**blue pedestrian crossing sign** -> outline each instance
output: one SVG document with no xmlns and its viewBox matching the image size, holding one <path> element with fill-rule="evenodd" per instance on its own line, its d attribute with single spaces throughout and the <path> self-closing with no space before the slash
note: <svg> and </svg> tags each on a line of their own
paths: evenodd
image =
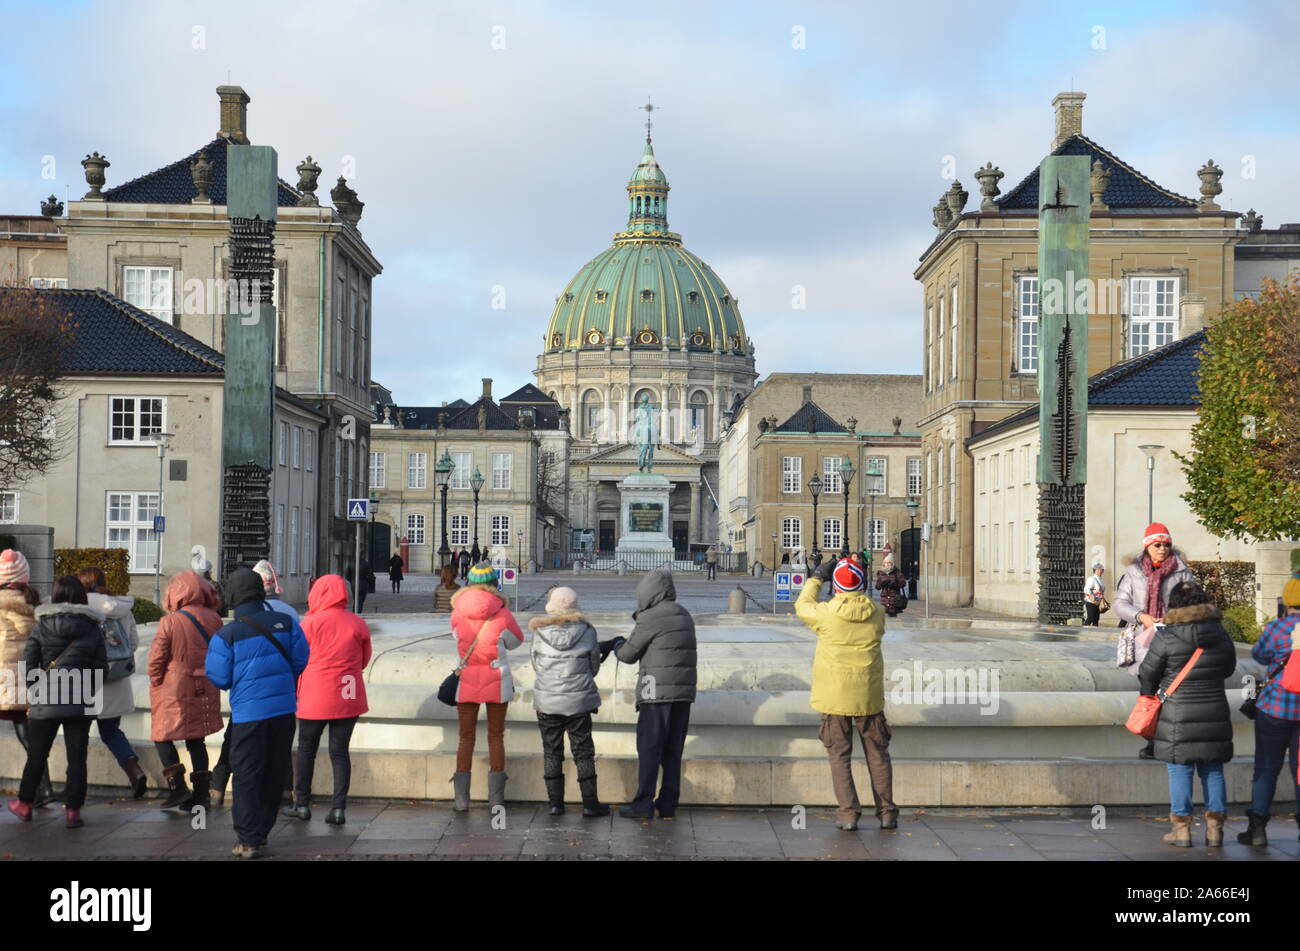
<svg viewBox="0 0 1300 951">
<path fill-rule="evenodd" d="M 165 516 L 157 515 L 154 518 L 154 532 L 160 534 L 165 532 Z"/>
<path fill-rule="evenodd" d="M 347 520 L 352 521 L 366 521 L 369 517 L 369 498 L 359 498 L 357 499 L 349 499 L 347 507 Z"/>
</svg>

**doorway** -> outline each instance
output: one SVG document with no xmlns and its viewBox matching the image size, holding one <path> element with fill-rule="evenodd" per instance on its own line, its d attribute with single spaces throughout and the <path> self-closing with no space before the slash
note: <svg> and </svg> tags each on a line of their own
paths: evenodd
<svg viewBox="0 0 1300 951">
<path fill-rule="evenodd" d="M 672 537 L 674 552 L 680 556 L 684 556 L 687 552 L 689 547 L 688 542 L 688 521 L 674 521 L 672 524 Z"/>
<path fill-rule="evenodd" d="M 609 519 L 602 519 L 599 523 L 599 550 L 603 553 L 613 552 L 616 546 L 615 531 L 615 520 Z"/>
</svg>

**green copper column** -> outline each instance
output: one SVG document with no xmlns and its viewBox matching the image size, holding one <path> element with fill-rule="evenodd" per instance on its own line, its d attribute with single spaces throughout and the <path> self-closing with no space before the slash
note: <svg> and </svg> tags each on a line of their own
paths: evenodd
<svg viewBox="0 0 1300 951">
<path fill-rule="evenodd" d="M 231 145 L 227 147 L 227 211 L 230 221 L 230 277 L 233 283 L 224 324 L 225 367 L 223 394 L 222 461 L 223 467 L 221 577 L 269 556 L 271 528 L 271 482 L 274 427 L 274 337 L 277 321 L 273 297 L 274 235 L 277 207 L 277 159 L 274 149 L 264 146 Z"/>
<path fill-rule="evenodd" d="M 1038 363 L 1040 451 L 1038 469 L 1039 495 L 1039 621 L 1060 624 L 1082 613 L 1082 585 L 1085 577 L 1085 508 L 1087 420 L 1087 351 L 1089 284 L 1090 165 L 1087 156 L 1049 156 L 1040 165 L 1038 274 L 1039 288 L 1039 359 Z"/>
</svg>

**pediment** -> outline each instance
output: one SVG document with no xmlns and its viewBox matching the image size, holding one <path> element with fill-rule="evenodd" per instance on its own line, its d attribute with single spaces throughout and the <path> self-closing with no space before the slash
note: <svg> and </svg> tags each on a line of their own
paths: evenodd
<svg viewBox="0 0 1300 951">
<path fill-rule="evenodd" d="M 629 471 L 636 471 L 638 459 L 638 447 L 629 442 L 601 449 L 581 460 L 581 464 L 592 466 L 616 466 L 625 465 Z M 705 461 L 701 456 L 689 454 L 670 445 L 657 445 L 654 452 L 653 465 L 654 471 L 671 469 L 679 471 L 684 468 L 698 469 Z"/>
</svg>

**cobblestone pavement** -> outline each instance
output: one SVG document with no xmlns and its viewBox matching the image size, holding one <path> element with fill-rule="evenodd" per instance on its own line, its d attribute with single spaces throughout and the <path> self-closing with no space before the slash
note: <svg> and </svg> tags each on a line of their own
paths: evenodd
<svg viewBox="0 0 1300 951">
<path fill-rule="evenodd" d="M 455 814 L 448 803 L 364 801 L 352 802 L 342 828 L 324 824 L 328 803 L 320 801 L 310 822 L 282 818 L 269 839 L 267 859 L 319 860 L 570 859 L 749 859 L 1081 861 L 1295 861 L 1300 855 L 1291 816 L 1277 816 L 1270 825 L 1271 847 L 1255 849 L 1237 844 L 1234 837 L 1246 824 L 1240 816 L 1230 819 L 1223 849 L 1206 849 L 1200 816 L 1193 829 L 1194 848 L 1174 848 L 1160 841 L 1169 824 L 1152 809 L 1110 810 L 1103 829 L 1094 829 L 1090 811 L 971 811 L 903 809 L 898 831 L 882 832 L 868 813 L 859 832 L 842 832 L 835 827 L 833 810 L 808 809 L 802 829 L 790 808 L 681 808 L 674 820 L 636 821 L 616 816 L 586 820 L 572 804 L 564 816 L 553 817 L 539 804 L 508 804 L 504 828 L 496 829 L 486 804 L 475 803 L 468 814 Z M 24 825 L 6 812 L 0 815 L 0 858 L 81 860 L 174 859 L 229 859 L 234 840 L 229 808 L 210 809 L 205 830 L 194 830 L 191 817 L 158 811 L 158 799 L 135 800 L 96 797 L 87 802 L 82 829 L 65 830 L 61 808 L 38 809 L 35 821 Z"/>
</svg>

